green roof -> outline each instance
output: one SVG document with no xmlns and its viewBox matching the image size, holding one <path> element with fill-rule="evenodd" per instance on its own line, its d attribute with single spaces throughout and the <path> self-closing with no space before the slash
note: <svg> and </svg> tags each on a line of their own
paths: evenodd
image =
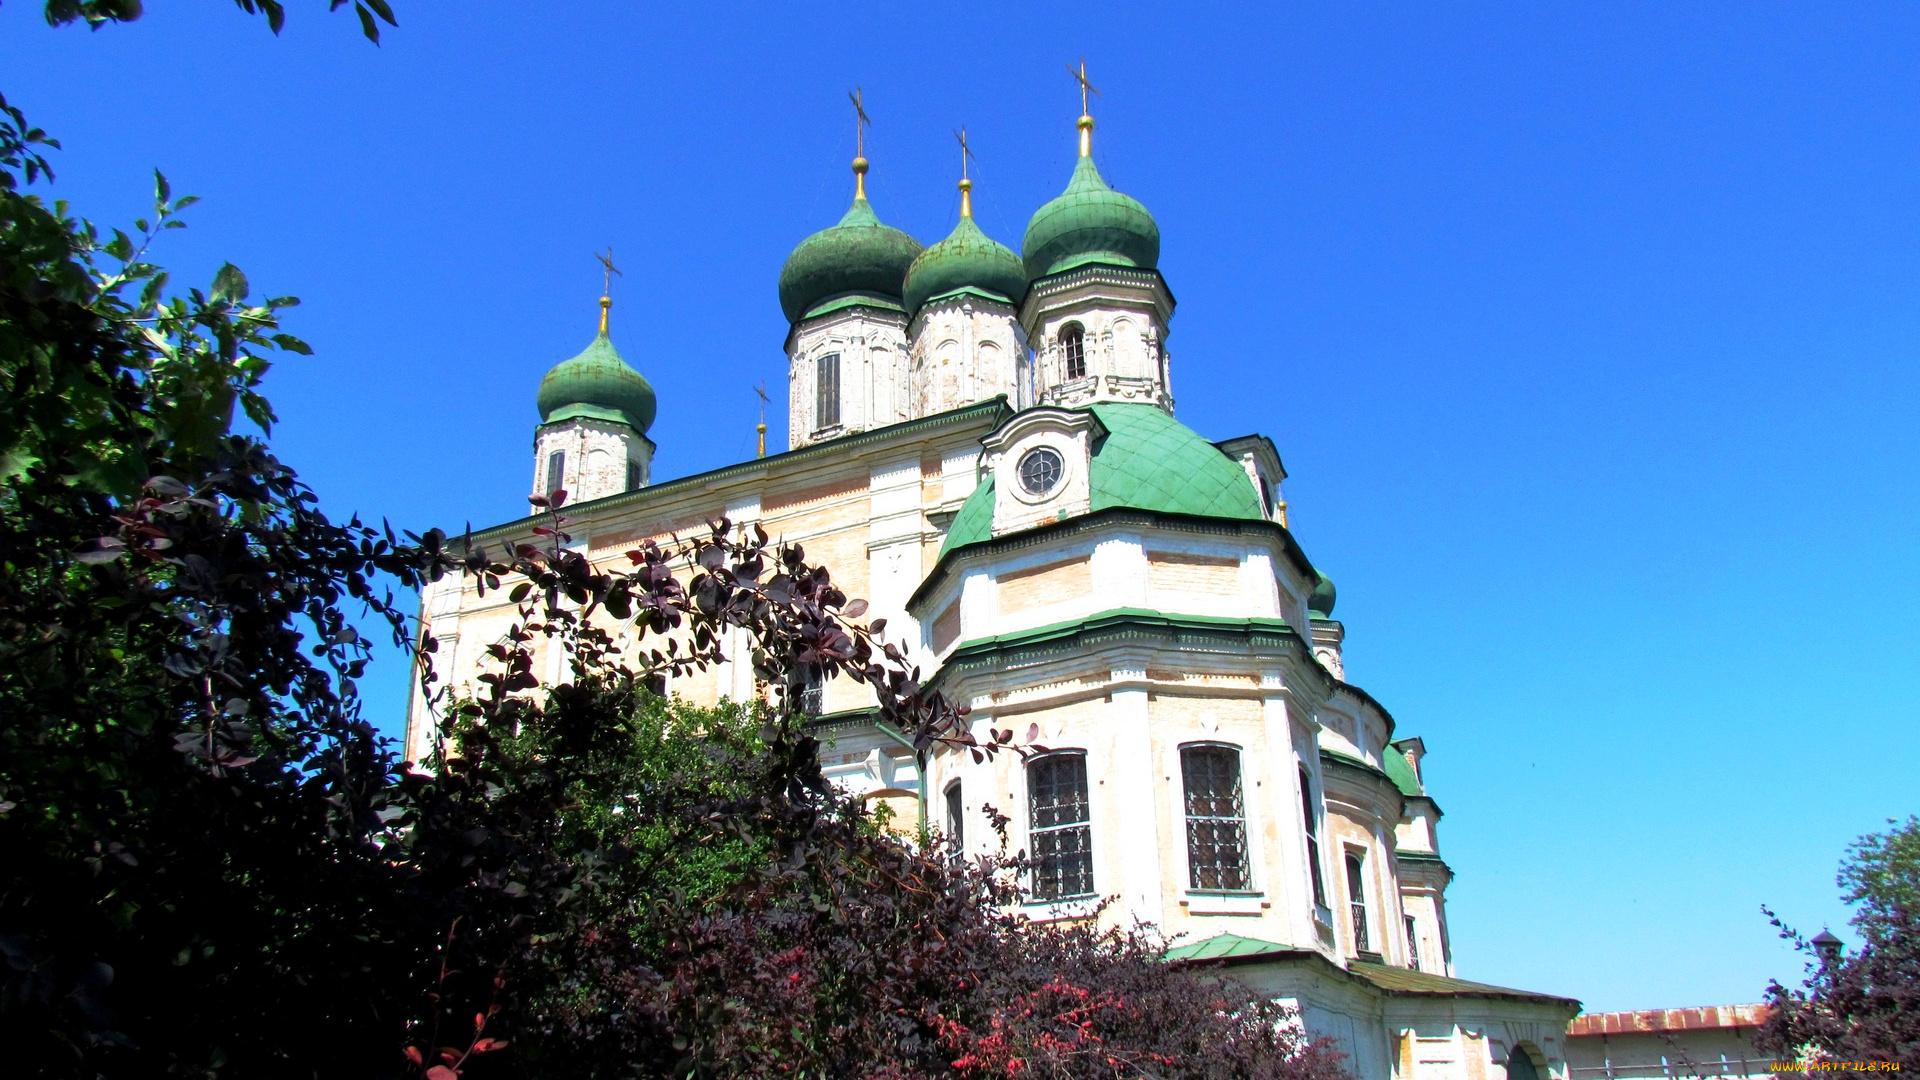
<svg viewBox="0 0 1920 1080">
<path fill-rule="evenodd" d="M 1025 295 L 1027 281 L 1022 262 L 1010 249 L 993 240 L 980 230 L 971 216 L 962 216 L 951 234 L 916 257 L 906 276 L 903 296 L 907 310 L 915 312 L 931 299 L 961 291 L 980 291 L 1009 303 L 1018 303 Z"/>
<path fill-rule="evenodd" d="M 896 300 L 901 297 L 908 268 L 923 249 L 920 243 L 906 233 L 880 223 L 867 198 L 857 197 L 838 224 L 808 236 L 792 251 L 781 270 L 778 289 L 783 313 L 793 323 L 828 309 L 822 303 L 850 295 L 869 295 Z"/>
<path fill-rule="evenodd" d="M 1164 958 L 1170 961 L 1190 961 L 1220 959 L 1230 957 L 1244 957 L 1295 952 L 1299 950 L 1267 941 L 1223 933 L 1206 940 L 1177 947 L 1167 951 Z"/>
<path fill-rule="evenodd" d="M 627 424 L 644 435 L 656 416 L 657 403 L 654 391 L 644 376 L 625 362 L 603 331 L 579 354 L 552 367 L 541 380 L 537 395 L 537 408 L 545 424 L 577 417 L 585 417 Z"/>
<path fill-rule="evenodd" d="M 1023 239 L 1022 253 L 1028 275 L 1031 280 L 1092 262 L 1155 269 L 1160 249 L 1158 225 L 1141 203 L 1107 186 L 1091 156 L 1080 157 L 1064 193 L 1040 207 L 1032 216 Z"/>
<path fill-rule="evenodd" d="M 1324 574 L 1316 571 L 1317 581 L 1309 600 L 1309 612 L 1322 618 L 1330 619 L 1337 599 L 1337 592 L 1333 581 Z"/>
<path fill-rule="evenodd" d="M 1201 436 L 1154 405 L 1105 403 L 1087 406 L 1106 431 L 1095 444 L 1091 472 L 1091 511 L 1126 508 L 1201 517 L 1266 520 L 1258 494 L 1243 468 Z M 952 522 L 940 554 L 992 537 L 993 483 L 988 480 L 970 496 Z"/>
<path fill-rule="evenodd" d="M 1389 744 L 1383 748 L 1382 755 L 1383 770 L 1403 795 L 1408 796 L 1424 795 L 1424 791 L 1409 760 L 1402 751 Z"/>
</svg>

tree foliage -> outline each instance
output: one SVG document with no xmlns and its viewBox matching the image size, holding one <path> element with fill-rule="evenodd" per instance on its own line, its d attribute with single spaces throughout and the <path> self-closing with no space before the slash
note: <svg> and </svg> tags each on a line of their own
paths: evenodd
<svg viewBox="0 0 1920 1080">
<path fill-rule="evenodd" d="M 1762 1048 L 1782 1056 L 1837 1062 L 1898 1062 L 1906 1068 L 1920 1068 L 1920 902 L 1920 819 L 1912 817 L 1883 833 L 1869 834 L 1850 847 L 1837 878 L 1845 900 L 1856 907 L 1851 922 L 1861 939 L 1860 949 L 1851 956 L 1839 951 L 1823 957 L 1815 945 L 1768 913 L 1781 934 L 1809 958 L 1807 978 L 1799 989 L 1771 983 L 1767 994 L 1772 1010 L 1758 1037 Z"/>
<path fill-rule="evenodd" d="M 133 22 L 144 14 L 144 0 L 46 0 L 44 11 L 49 26 L 61 26 L 76 22 L 84 22 L 96 30 L 108 23 Z M 377 44 L 380 39 L 380 22 L 397 27 L 396 18 L 387 0 L 350 0 L 364 37 Z M 283 0 L 233 0 L 245 13 L 265 16 L 271 31 L 277 35 L 284 26 L 286 6 Z M 348 5 L 349 0 L 327 0 L 329 11 L 336 11 Z"/>
</svg>

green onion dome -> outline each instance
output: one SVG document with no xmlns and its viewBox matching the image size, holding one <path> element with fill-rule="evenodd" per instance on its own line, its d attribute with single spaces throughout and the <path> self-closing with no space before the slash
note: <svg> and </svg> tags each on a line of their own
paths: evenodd
<svg viewBox="0 0 1920 1080">
<path fill-rule="evenodd" d="M 542 379 L 537 396 L 537 406 L 544 424 L 580 417 L 625 423 L 644 435 L 657 415 L 656 393 L 644 377 L 624 361 L 607 336 L 604 319 L 601 331 L 581 353 L 552 367 Z"/>
<path fill-rule="evenodd" d="M 1034 212 L 1024 236 L 1022 254 L 1030 280 L 1093 262 L 1151 269 L 1156 267 L 1161 241 L 1156 222 L 1140 202 L 1107 186 L 1090 154 L 1091 117 L 1082 116 L 1082 152 L 1066 191 Z"/>
<path fill-rule="evenodd" d="M 854 165 L 857 181 L 855 201 L 837 225 L 808 236 L 791 253 L 782 268 L 778 286 L 781 308 L 790 322 L 797 323 L 828 301 L 852 294 L 879 298 L 896 304 L 900 302 L 908 269 L 923 246 L 906 232 L 881 224 L 864 193 L 865 158 L 856 158 Z"/>
<path fill-rule="evenodd" d="M 1322 619 L 1330 619 L 1336 600 L 1336 590 L 1333 581 L 1324 574 L 1316 571 L 1318 579 L 1309 599 L 1309 613 Z"/>
<path fill-rule="evenodd" d="M 970 202 L 970 181 L 962 181 L 962 216 L 951 234 L 914 258 L 905 279 L 904 298 L 908 313 L 915 313 L 929 300 L 963 290 L 976 291 L 1015 305 L 1026 295 L 1027 279 L 1021 259 L 1008 248 L 985 235 L 972 218 Z"/>
</svg>

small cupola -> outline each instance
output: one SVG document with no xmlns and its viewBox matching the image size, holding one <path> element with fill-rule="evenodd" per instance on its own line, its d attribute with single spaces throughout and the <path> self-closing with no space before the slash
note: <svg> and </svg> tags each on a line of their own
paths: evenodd
<svg viewBox="0 0 1920 1080">
<path fill-rule="evenodd" d="M 975 223 L 971 207 L 972 182 L 965 177 L 960 181 L 961 217 L 950 235 L 915 257 L 905 278 L 904 302 L 910 316 L 931 300 L 963 292 L 973 292 L 1010 305 L 1017 305 L 1026 294 L 1027 280 L 1022 260 L 1010 249 L 987 236 Z"/>
<path fill-rule="evenodd" d="M 655 392 L 644 376 L 625 361 L 611 341 L 608 328 L 611 298 L 603 293 L 598 333 L 580 353 L 553 366 L 541 380 L 535 401 L 541 420 L 536 430 L 533 495 L 547 496 L 556 491 L 566 491 L 571 502 L 584 502 L 634 490 L 648 484 L 654 445 L 646 435 L 657 414 Z M 614 274 L 608 255 L 608 272 Z"/>
<path fill-rule="evenodd" d="M 856 188 L 853 203 L 838 224 L 808 236 L 796 246 L 783 265 L 777 285 L 781 307 L 789 322 L 796 324 L 813 315 L 825 313 L 837 301 L 877 300 L 890 307 L 899 307 L 908 270 L 923 246 L 907 233 L 883 224 L 874 212 L 863 186 L 869 163 L 862 155 L 853 160 Z"/>
<path fill-rule="evenodd" d="M 1154 270 L 1160 253 L 1160 234 L 1155 220 L 1140 202 L 1111 188 L 1100 174 L 1091 154 L 1092 117 L 1084 113 L 1079 117 L 1080 154 L 1068 186 L 1061 195 L 1041 206 L 1031 218 L 1023 238 L 1022 257 L 1030 280 L 1093 263 Z"/>
</svg>

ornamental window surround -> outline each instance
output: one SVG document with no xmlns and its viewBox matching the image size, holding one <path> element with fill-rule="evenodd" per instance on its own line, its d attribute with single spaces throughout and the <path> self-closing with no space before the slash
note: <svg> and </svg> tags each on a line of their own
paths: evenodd
<svg viewBox="0 0 1920 1080">
<path fill-rule="evenodd" d="M 840 353 L 829 353 L 815 360 L 816 396 L 815 429 L 824 429 L 839 425 L 841 421 Z"/>
<path fill-rule="evenodd" d="M 1239 752 L 1236 747 L 1204 744 L 1181 747 L 1181 760 L 1185 799 L 1189 884 L 1190 889 L 1213 891 L 1245 891 L 1251 888 L 1247 854 L 1246 827 Z"/>
<path fill-rule="evenodd" d="M 1060 331 L 1059 342 L 1062 353 L 1064 368 L 1064 382 L 1083 378 L 1087 375 L 1085 353 L 1085 337 L 1084 328 L 1078 323 L 1069 323 Z"/>
<path fill-rule="evenodd" d="M 1094 894 L 1086 759 L 1084 752 L 1062 752 L 1031 759 L 1026 768 L 1029 803 L 1029 845 L 1034 864 L 1032 872 L 1032 894 L 1035 900 L 1054 901 L 1089 896 Z"/>
</svg>

